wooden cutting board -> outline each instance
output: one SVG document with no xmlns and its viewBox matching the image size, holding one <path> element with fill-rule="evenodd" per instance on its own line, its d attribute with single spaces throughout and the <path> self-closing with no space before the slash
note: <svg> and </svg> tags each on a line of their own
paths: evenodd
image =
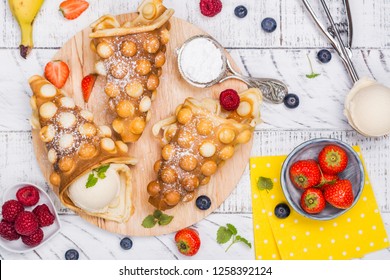
<svg viewBox="0 0 390 280">
<path fill-rule="evenodd" d="M 150 229 L 143 228 L 141 224 L 146 216 L 154 212 L 154 207 L 148 203 L 147 183 L 157 178 L 153 170 L 154 162 L 160 158 L 161 150 L 160 144 L 151 132 L 152 125 L 158 121 L 172 114 L 177 106 L 182 103 L 188 97 L 204 98 L 209 97 L 217 98 L 223 89 L 232 88 L 241 91 L 247 88 L 245 84 L 237 80 L 230 80 L 207 89 L 201 89 L 191 86 L 181 78 L 177 65 L 177 55 L 176 50 L 189 38 L 193 36 L 206 33 L 195 26 L 183 20 L 176 18 L 171 18 L 171 38 L 167 48 L 167 61 L 163 69 L 163 73 L 158 91 L 158 95 L 151 108 L 152 118 L 148 124 L 142 136 L 137 143 L 129 145 L 129 154 L 139 159 L 139 163 L 131 168 L 133 179 L 132 183 L 135 212 L 128 222 L 123 224 L 92 217 L 87 215 L 80 215 L 84 219 L 101 228 L 113 232 L 133 236 L 155 236 L 170 233 L 189 226 L 200 221 L 221 205 L 234 189 L 239 181 L 248 162 L 252 145 L 252 141 L 239 148 L 235 154 L 212 178 L 209 184 L 200 188 L 194 200 L 190 202 L 181 204 L 165 213 L 175 216 L 168 226 L 156 226 Z M 87 28 L 78 33 L 65 44 L 53 58 L 65 61 L 68 65 L 71 73 L 67 82 L 63 89 L 67 95 L 73 97 L 77 105 L 94 113 L 96 123 L 100 125 L 111 123 L 106 117 L 108 99 L 102 89 L 104 84 L 104 78 L 100 77 L 97 81 L 88 103 L 84 102 L 81 90 L 81 81 L 84 76 L 94 72 L 94 64 L 97 56 L 90 50 L 90 40 L 88 36 L 91 30 Z M 51 166 L 48 162 L 44 144 L 39 138 L 37 131 L 33 131 L 33 144 L 39 165 L 47 181 L 49 181 Z M 195 204 L 196 197 L 203 194 L 209 196 L 213 205 L 206 211 L 199 210 Z M 133 18 L 136 14 L 124 14 L 117 17 L 121 23 Z M 227 54 L 229 59 L 235 68 L 232 58 Z"/>
</svg>

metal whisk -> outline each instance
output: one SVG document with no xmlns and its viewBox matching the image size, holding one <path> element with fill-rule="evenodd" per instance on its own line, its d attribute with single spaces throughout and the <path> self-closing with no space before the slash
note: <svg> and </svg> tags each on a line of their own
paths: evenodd
<svg viewBox="0 0 390 280">
<path fill-rule="evenodd" d="M 308 0 L 302 0 L 306 8 L 309 12 L 317 25 L 324 34 L 328 39 L 333 47 L 341 58 L 351 78 L 354 83 L 360 79 L 353 64 L 351 60 L 352 55 L 351 48 L 352 41 L 353 37 L 353 32 L 352 17 L 349 2 L 349 0 L 343 0 L 345 7 L 347 17 L 346 22 L 340 23 L 335 23 L 327 5 L 324 0 L 319 0 L 322 6 L 330 24 L 330 27 L 326 28 L 320 21 L 310 4 Z M 341 34 L 347 32 L 348 38 L 346 43 L 343 42 Z"/>
</svg>

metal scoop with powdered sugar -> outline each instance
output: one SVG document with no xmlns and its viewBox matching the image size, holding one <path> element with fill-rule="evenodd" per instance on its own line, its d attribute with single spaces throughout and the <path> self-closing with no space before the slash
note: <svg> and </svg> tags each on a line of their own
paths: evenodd
<svg viewBox="0 0 390 280">
<path fill-rule="evenodd" d="M 263 95 L 264 99 L 272 103 L 278 104 L 283 103 L 283 101 L 288 92 L 287 86 L 282 82 L 276 79 L 258 78 L 244 76 L 233 69 L 225 54 L 225 50 L 223 48 L 216 40 L 209 36 L 203 35 L 198 35 L 187 40 L 178 51 L 178 65 L 180 73 L 187 82 L 196 87 L 202 87 L 200 88 L 210 87 L 218 83 L 221 83 L 229 79 L 237 79 L 245 83 L 250 87 L 259 88 Z M 194 43 L 197 40 L 206 40 L 214 45 L 218 51 L 221 61 L 220 71 L 216 77 L 210 76 L 210 79 L 206 81 L 198 81 L 192 77 L 188 71 L 186 71 L 186 65 L 183 64 L 183 57 L 187 47 Z M 203 69 L 203 71 L 208 71 L 208 69 Z"/>
</svg>

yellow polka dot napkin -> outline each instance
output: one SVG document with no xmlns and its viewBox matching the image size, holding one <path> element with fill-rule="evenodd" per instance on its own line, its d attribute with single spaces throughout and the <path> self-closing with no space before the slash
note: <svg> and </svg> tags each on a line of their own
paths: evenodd
<svg viewBox="0 0 390 280">
<path fill-rule="evenodd" d="M 346 213 L 330 221 L 317 221 L 303 217 L 291 208 L 291 213 L 287 219 L 279 219 L 274 214 L 274 209 L 277 203 L 286 202 L 280 183 L 280 174 L 282 165 L 286 156 L 265 156 L 265 157 L 250 158 L 253 215 L 256 259 L 295 259 L 306 260 L 350 259 L 363 257 L 367 253 L 386 248 L 390 245 L 367 173 L 364 189 L 358 203 Z M 260 190 L 256 187 L 259 176 L 272 178 L 274 185 L 272 190 Z M 353 147 L 357 152 L 361 155 L 359 147 Z"/>
</svg>

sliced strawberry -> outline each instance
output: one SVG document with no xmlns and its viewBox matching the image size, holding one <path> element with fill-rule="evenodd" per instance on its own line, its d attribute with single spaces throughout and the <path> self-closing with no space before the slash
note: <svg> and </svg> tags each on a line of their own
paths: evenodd
<svg viewBox="0 0 390 280">
<path fill-rule="evenodd" d="M 68 78 L 69 74 L 69 68 L 68 66 L 65 62 L 58 60 L 54 61 L 52 61 L 46 64 L 44 74 L 47 79 L 48 80 L 55 86 L 58 88 L 62 88 L 65 84 Z"/>
<path fill-rule="evenodd" d="M 96 74 L 90 74 L 83 78 L 83 79 L 81 84 L 83 96 L 85 102 L 88 102 L 89 99 L 93 89 L 97 76 Z"/>
<path fill-rule="evenodd" d="M 66 0 L 61 3 L 59 8 L 63 15 L 66 19 L 71 20 L 78 18 L 89 6 L 89 2 L 82 0 Z"/>
</svg>

